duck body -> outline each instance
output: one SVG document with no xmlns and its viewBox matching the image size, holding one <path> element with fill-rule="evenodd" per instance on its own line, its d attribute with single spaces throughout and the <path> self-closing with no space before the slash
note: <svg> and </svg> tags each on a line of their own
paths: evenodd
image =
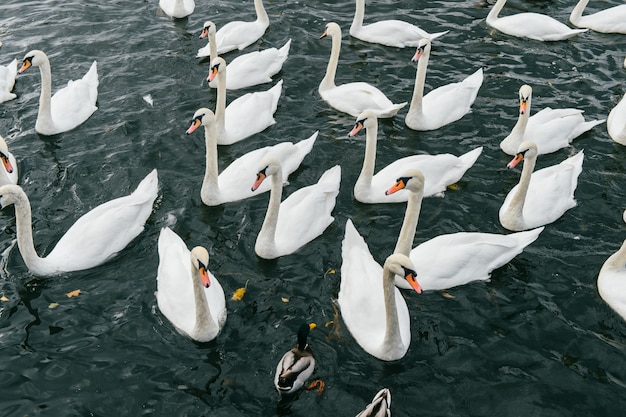
<svg viewBox="0 0 626 417">
<path fill-rule="evenodd" d="M 405 119 L 406 124 L 410 129 L 422 131 L 434 130 L 460 119 L 470 111 L 483 81 L 483 72 L 480 68 L 460 82 L 447 84 L 434 89 L 427 94 L 423 95 L 426 74 L 431 48 L 430 39 L 421 39 L 412 61 L 418 61 L 414 90 L 410 106 Z"/>
<path fill-rule="evenodd" d="M 589 0 L 580 0 L 570 14 L 570 22 L 575 26 L 581 28 L 587 28 L 597 32 L 608 33 L 617 33 L 626 34 L 626 4 L 617 5 L 585 16 L 581 16 Z"/>
<path fill-rule="evenodd" d="M 626 145 L 626 93 L 615 107 L 610 112 L 607 119 L 607 130 L 609 135 L 614 141 L 623 145 Z"/>
<path fill-rule="evenodd" d="M 566 39 L 588 30 L 589 29 L 573 29 L 549 16 L 537 13 L 525 12 L 498 18 L 498 15 L 506 3 L 506 0 L 498 0 L 490 11 L 486 19 L 487 25 L 503 33 L 513 36 L 542 41 L 556 41 Z"/>
<path fill-rule="evenodd" d="M 192 14 L 195 8 L 195 4 L 194 0 L 159 0 L 159 7 L 169 16 L 176 18 L 183 18 Z"/>
<path fill-rule="evenodd" d="M 12 92 L 15 82 L 15 79 L 17 75 L 17 60 L 15 59 L 6 66 L 0 65 L 0 103 L 14 99 L 18 96 Z"/>
<path fill-rule="evenodd" d="M 129 195 L 111 200 L 96 207 L 78 219 L 59 240 L 50 253 L 44 258 L 40 258 L 35 252 L 32 236 L 32 224 L 30 203 L 22 188 L 16 185 L 7 185 L 0 187 L 0 204 L 4 207 L 9 204 L 15 204 L 17 237 L 18 246 L 27 267 L 33 274 L 43 276 L 52 275 L 91 268 L 106 262 L 127 246 L 133 239 L 143 231 L 145 223 L 151 213 L 153 204 L 158 192 L 158 182 L 157 171 L 155 169 L 143 179 L 134 192 Z"/>
<path fill-rule="evenodd" d="M 335 23 L 330 21 L 321 37 L 331 36 L 332 45 L 330 58 L 328 62 L 326 73 L 319 85 L 318 91 L 323 100 L 327 102 L 330 106 L 338 110 L 349 114 L 355 117 L 367 109 L 374 111 L 378 117 L 393 117 L 400 109 L 404 107 L 407 103 L 394 104 L 382 91 L 370 84 L 363 82 L 353 82 L 340 85 L 335 85 L 335 76 L 338 63 L 341 46 L 341 28 Z"/>
<path fill-rule="evenodd" d="M 298 342 L 296 346 L 283 355 L 277 366 L 274 379 L 274 386 L 281 395 L 287 394 L 291 394 L 301 389 L 314 372 L 315 366 L 315 358 L 312 350 L 307 342 L 307 338 L 310 330 L 316 326 L 313 324 L 306 324 L 301 325 L 298 331 Z"/>
<path fill-rule="evenodd" d="M 550 166 L 533 172 L 536 161 L 537 150 L 535 144 L 529 141 L 525 141 L 519 146 L 518 153 L 507 167 L 512 168 L 524 158 L 525 161 L 519 183 L 508 193 L 499 211 L 499 216 L 502 226 L 513 231 L 520 231 L 534 228 L 554 222 L 568 210 L 576 205 L 574 195 L 577 185 L 578 177 L 582 171 L 582 167 L 584 155 L 582 151 L 556 165 Z"/>
<path fill-rule="evenodd" d="M 252 189 L 256 190 L 268 176 L 272 176 L 270 199 L 265 219 L 256 240 L 255 251 L 258 256 L 267 259 L 272 259 L 293 253 L 312 240 L 319 236 L 334 220 L 331 214 L 336 202 L 341 178 L 341 170 L 339 165 L 327 170 L 320 178 L 317 183 L 297 190 L 281 202 L 283 178 L 281 163 L 277 159 L 270 157 L 262 162 Z"/>
<path fill-rule="evenodd" d="M 199 342 L 207 342 L 217 337 L 226 322 L 227 314 L 224 292 L 218 280 L 208 269 L 208 252 L 203 248 L 196 247 L 190 252 L 183 240 L 169 228 L 162 228 L 158 240 L 159 263 L 157 277 L 157 303 L 162 314 L 172 323 L 179 333 Z"/>
<path fill-rule="evenodd" d="M 18 180 L 18 170 L 16 158 L 14 156 L 8 149 L 8 147 L 3 137 L 0 134 L 0 163 L 1 161 L 0 170 L 0 186 L 8 184 L 17 184 Z"/>
<path fill-rule="evenodd" d="M 626 321 L 626 239 L 620 249 L 609 257 L 603 264 L 598 276 L 597 285 L 599 293 L 603 300 L 617 313 Z"/>
</svg>

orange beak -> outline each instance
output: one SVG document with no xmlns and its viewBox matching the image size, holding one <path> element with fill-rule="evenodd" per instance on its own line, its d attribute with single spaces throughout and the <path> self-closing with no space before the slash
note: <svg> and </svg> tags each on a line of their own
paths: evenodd
<svg viewBox="0 0 626 417">
<path fill-rule="evenodd" d="M 202 283 L 202 284 L 205 288 L 209 288 L 211 284 L 209 275 L 207 269 L 202 265 L 200 265 L 199 271 Z"/>
<path fill-rule="evenodd" d="M 208 27 L 204 27 L 200 35 L 200 38 L 204 38 L 208 36 Z"/>
<path fill-rule="evenodd" d="M 511 169 L 518 165 L 523 159 L 524 157 L 523 153 L 519 153 L 507 164 L 507 168 Z"/>
<path fill-rule="evenodd" d="M 256 191 L 262 183 L 266 178 L 266 174 L 262 171 L 258 173 L 255 181 L 253 185 L 252 186 L 252 191 Z"/>
<path fill-rule="evenodd" d="M 13 168 L 11 162 L 10 162 L 8 157 L 1 153 L 0 154 L 0 158 L 2 161 L 2 163 L 7 173 L 11 173 L 13 172 Z"/>
<path fill-rule="evenodd" d="M 394 185 L 385 192 L 385 195 L 390 195 L 405 188 L 406 187 L 406 183 L 401 179 L 398 179 Z"/>
<path fill-rule="evenodd" d="M 363 127 L 363 121 L 357 121 L 354 126 L 352 130 L 348 133 L 348 137 L 352 137 L 356 135 Z"/>
<path fill-rule="evenodd" d="M 521 115 L 525 114 L 527 110 L 527 107 L 528 103 L 527 99 L 520 99 L 520 109 L 519 111 Z"/>
<path fill-rule="evenodd" d="M 414 55 L 411 60 L 412 62 L 416 62 L 420 59 L 424 52 L 424 49 L 422 48 L 417 48 L 417 49 Z"/>
<path fill-rule="evenodd" d="M 32 64 L 30 60 L 29 59 L 25 59 L 22 64 L 21 68 L 19 69 L 18 73 L 22 73 L 32 66 Z"/>
<path fill-rule="evenodd" d="M 218 66 L 213 66 L 210 71 L 209 76 L 208 74 L 207 81 L 209 81 L 210 82 L 214 80 L 217 75 L 218 71 Z"/>
<path fill-rule="evenodd" d="M 422 294 L 422 289 L 416 278 L 416 272 L 411 270 L 407 270 L 405 277 L 405 278 L 410 285 L 418 294 Z"/>
<path fill-rule="evenodd" d="M 322 34 L 319 39 L 322 39 L 326 37 L 327 35 L 327 33 L 325 29 L 324 32 Z"/>
<path fill-rule="evenodd" d="M 201 120 L 198 118 L 197 118 L 192 121 L 191 125 L 186 132 L 188 135 L 192 133 L 196 130 L 201 126 Z"/>
</svg>

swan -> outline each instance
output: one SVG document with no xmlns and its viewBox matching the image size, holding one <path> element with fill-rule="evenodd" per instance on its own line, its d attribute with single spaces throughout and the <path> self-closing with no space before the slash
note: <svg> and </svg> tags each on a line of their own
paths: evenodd
<svg viewBox="0 0 626 417">
<path fill-rule="evenodd" d="M 587 29 L 573 29 L 562 23 L 546 15 L 535 13 L 521 13 L 499 18 L 498 15 L 506 3 L 506 0 L 497 0 L 495 4 L 488 14 L 486 21 L 487 25 L 501 32 L 518 37 L 525 37 L 531 39 L 542 41 L 554 41 L 566 39 L 589 30 Z"/>
<path fill-rule="evenodd" d="M 356 8 L 354 17 L 349 31 L 350 35 L 365 42 L 378 43 L 387 46 L 402 48 L 407 47 L 415 47 L 421 38 L 435 39 L 447 33 L 447 31 L 431 34 L 416 26 L 404 21 L 398 20 L 384 20 L 363 26 L 365 10 L 365 0 L 356 0 Z"/>
<path fill-rule="evenodd" d="M 335 85 L 335 76 L 337 68 L 341 46 L 342 33 L 338 24 L 331 22 L 326 25 L 325 30 L 319 39 L 330 36 L 332 41 L 331 52 L 327 67 L 326 73 L 319 85 L 318 91 L 323 100 L 336 109 L 349 114 L 355 117 L 363 111 L 369 109 L 375 111 L 378 117 L 392 117 L 402 108 L 407 104 L 406 102 L 398 104 L 393 103 L 377 88 L 365 82 L 353 82 L 340 85 Z"/>
<path fill-rule="evenodd" d="M 17 60 L 15 59 L 6 66 L 0 66 L 0 103 L 14 99 L 18 96 L 11 92 L 14 86 L 17 73 Z"/>
<path fill-rule="evenodd" d="M 532 88 L 528 85 L 522 85 L 519 90 L 519 116 L 516 124 L 509 135 L 501 141 L 500 148 L 509 155 L 515 155 L 521 143 L 525 140 L 532 140 L 537 146 L 538 155 L 551 153 L 570 145 L 572 140 L 599 124 L 604 123 L 605 119 L 585 122 L 582 110 L 572 108 L 558 109 L 544 108 L 530 118 L 532 95 Z"/>
<path fill-rule="evenodd" d="M 410 168 L 420 169 L 427 179 L 425 186 L 425 196 L 442 195 L 448 185 L 455 183 L 460 180 L 466 171 L 474 165 L 483 148 L 479 147 L 458 157 L 451 154 L 421 155 L 413 155 L 396 160 L 382 169 L 374 175 L 377 139 L 378 123 L 375 113 L 370 111 L 365 111 L 359 115 L 353 129 L 349 132 L 348 136 L 353 138 L 361 129 L 366 128 L 366 149 L 362 169 L 354 187 L 354 198 L 363 203 L 392 203 L 408 201 L 408 193 L 399 193 L 391 195 L 385 195 L 385 191 L 397 176 L 398 173 Z"/>
<path fill-rule="evenodd" d="M 421 39 L 412 61 L 418 62 L 414 89 L 409 109 L 405 118 L 406 125 L 413 130 L 423 131 L 436 129 L 460 119 L 469 112 L 471 107 L 475 100 L 483 81 L 483 70 L 480 68 L 460 82 L 447 84 L 432 90 L 424 97 L 423 93 L 426 74 L 431 48 L 430 39 Z"/>
<path fill-rule="evenodd" d="M 532 230 L 507 234 L 497 234 L 474 232 L 462 232 L 439 235 L 411 249 L 416 231 L 424 190 L 424 177 L 419 170 L 407 170 L 400 176 L 387 192 L 391 194 L 404 189 L 410 191 L 404 219 L 394 252 L 408 256 L 413 264 L 422 290 L 443 290 L 480 280 L 489 280 L 492 271 L 508 263 L 527 246 L 536 240 L 544 228 L 540 227 Z M 404 279 L 396 277 L 395 286 L 404 289 L 411 288 Z"/>
<path fill-rule="evenodd" d="M 217 140 L 219 145 L 227 145 L 232 144 L 264 130 L 275 123 L 273 116 L 277 109 L 278 101 L 281 95 L 283 81 L 281 80 L 274 86 L 268 90 L 260 92 L 248 93 L 233 100 L 226 108 L 226 80 L 227 66 L 224 58 L 218 57 L 213 60 L 209 77 L 209 81 L 213 81 L 217 76 L 218 82 L 215 116 L 217 120 Z"/>
<path fill-rule="evenodd" d="M 626 240 L 624 240 L 620 249 L 609 257 L 602 266 L 598 275 L 597 282 L 598 291 L 603 300 L 626 321 Z M 621 216 L 626 223 L 626 209 Z"/>
<path fill-rule="evenodd" d="M 367 405 L 365 409 L 355 416 L 357 417 L 391 417 L 391 412 L 390 408 L 391 402 L 391 394 L 389 389 L 383 388 L 376 394 L 370 404 Z"/>
<path fill-rule="evenodd" d="M 416 292 L 421 293 L 421 289 L 416 280 L 416 274 L 410 260 L 402 254 L 393 254 L 388 257 L 382 268 L 373 258 L 366 243 L 355 228 L 352 222 L 349 218 L 346 223 L 345 235 L 342 244 L 341 282 L 337 301 L 339 305 L 342 317 L 348 329 L 357 342 L 367 353 L 381 360 L 390 361 L 400 359 L 406 354 L 411 340 L 410 319 L 407 305 L 399 290 L 394 285 L 394 276 L 399 275 L 408 281 Z"/>
<path fill-rule="evenodd" d="M 200 246 L 194 247 L 190 252 L 183 240 L 169 228 L 165 227 L 160 230 L 158 241 L 158 248 L 159 260 L 157 276 L 157 289 L 156 296 L 159 309 L 162 313 L 174 326 L 178 332 L 198 342 L 208 342 L 217 337 L 226 322 L 227 314 L 224 292 L 218 280 L 208 269 L 209 255 L 206 249 Z"/>
<path fill-rule="evenodd" d="M 310 153 L 318 135 L 317 131 L 307 139 L 301 141 L 295 144 L 291 142 L 284 142 L 254 150 L 243 155 L 235 160 L 218 175 L 218 160 L 215 117 L 212 111 L 206 108 L 201 108 L 195 112 L 190 128 L 185 132 L 189 135 L 201 126 L 204 126 L 206 150 L 206 167 L 200 195 L 203 203 L 208 206 L 214 206 L 229 202 L 241 200 L 271 189 L 269 183 L 265 183 L 254 193 L 247 184 L 250 178 L 255 177 L 257 163 L 270 155 L 281 159 L 284 179 L 285 183 L 289 175 L 297 169 L 306 155 Z"/>
<path fill-rule="evenodd" d="M 275 387 L 280 394 L 290 394 L 301 389 L 314 372 L 315 364 L 315 358 L 307 340 L 310 331 L 317 326 L 313 323 L 309 324 L 303 323 L 299 328 L 297 335 L 297 345 L 283 355 L 277 366 L 274 379 L 274 383 Z"/>
<path fill-rule="evenodd" d="M 310 241 L 322 234 L 325 230 L 334 220 L 331 214 L 334 208 L 339 190 L 341 175 L 341 169 L 338 164 L 326 171 L 320 178 L 317 183 L 297 190 L 281 203 L 282 188 L 284 183 L 281 162 L 272 156 L 261 162 L 252 190 L 255 191 L 267 177 L 272 176 L 270 197 L 265 218 L 256 240 L 255 251 L 258 256 L 265 259 L 272 259 L 293 253 Z"/>
<path fill-rule="evenodd" d="M 195 8 L 195 4 L 194 0 L 159 0 L 159 6 L 163 12 L 169 16 L 176 18 L 183 18 L 192 14 Z"/>
<path fill-rule="evenodd" d="M 256 21 L 233 21 L 226 24 L 217 31 L 216 36 L 217 54 L 220 55 L 232 51 L 236 49 L 241 50 L 259 40 L 269 26 L 269 18 L 261 0 L 254 0 L 254 5 L 257 17 Z M 210 49 L 200 48 L 197 56 L 200 57 L 208 56 Z M 203 38 L 208 35 L 206 22 L 200 37 Z M 216 56 L 211 56 L 212 60 Z"/>
<path fill-rule="evenodd" d="M 8 184 L 17 184 L 18 180 L 17 162 L 13 154 L 9 152 L 8 147 L 3 137 L 0 134 L 0 158 L 2 165 L 0 168 L 0 186 Z"/>
<path fill-rule="evenodd" d="M 626 146 L 626 93 L 614 108 L 610 112 L 607 118 L 607 128 L 609 136 L 616 142 Z M 626 67 L 626 60 L 625 65 Z"/>
<path fill-rule="evenodd" d="M 129 195 L 111 200 L 96 207 L 78 219 L 59 240 L 51 252 L 44 258 L 39 257 L 36 252 L 33 241 L 31 207 L 27 196 L 20 186 L 11 184 L 0 187 L 0 207 L 4 208 L 11 204 L 15 205 L 17 237 L 18 248 L 27 267 L 34 275 L 47 276 L 92 268 L 106 262 L 123 249 L 138 235 L 143 231 L 145 222 L 151 213 L 153 203 L 157 196 L 158 188 L 157 170 L 153 170 L 141 182 L 135 191 Z"/>
<path fill-rule="evenodd" d="M 499 218 L 502 226 L 509 230 L 516 231 L 530 229 L 554 222 L 568 210 L 576 205 L 574 195 L 577 185 L 578 177 L 582 171 L 582 165 L 584 156 L 582 151 L 558 164 L 533 172 L 537 157 L 537 147 L 533 142 L 525 141 L 520 146 L 517 154 L 507 167 L 512 168 L 525 159 L 519 183 L 508 194 L 499 211 Z"/>
<path fill-rule="evenodd" d="M 588 3 L 588 0 L 580 0 L 570 14 L 570 22 L 575 26 L 581 28 L 588 28 L 597 32 L 610 33 L 617 33 L 626 34 L 626 4 L 617 5 L 586 16 L 581 16 Z"/>
<path fill-rule="evenodd" d="M 22 65 L 18 73 L 22 73 L 32 66 L 39 67 L 41 78 L 41 91 L 38 115 L 35 127 L 36 132 L 43 135 L 53 135 L 71 130 L 87 120 L 97 109 L 96 105 L 99 81 L 97 71 L 97 61 L 93 62 L 88 72 L 79 80 L 69 81 L 67 86 L 59 90 L 51 97 L 51 72 L 49 60 L 45 53 L 39 50 L 32 50 L 25 55 Z"/>
<path fill-rule="evenodd" d="M 280 71 L 289 54 L 291 39 L 289 39 L 284 46 L 279 49 L 275 48 L 268 48 L 260 51 L 256 51 L 241 55 L 233 59 L 228 65 L 228 75 L 226 83 L 226 89 L 231 90 L 240 89 L 273 81 L 271 77 Z M 211 50 L 209 55 L 213 57 L 217 57 L 215 37 L 215 25 L 211 22 L 206 22 L 204 28 L 208 31 L 209 41 L 208 46 Z M 218 78 L 209 83 L 210 88 L 217 88 Z"/>
</svg>

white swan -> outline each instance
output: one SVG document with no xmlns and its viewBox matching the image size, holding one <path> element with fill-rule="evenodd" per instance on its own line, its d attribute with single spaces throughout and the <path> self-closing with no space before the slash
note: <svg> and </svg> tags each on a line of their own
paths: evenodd
<svg viewBox="0 0 626 417">
<path fill-rule="evenodd" d="M 206 249 L 200 246 L 194 247 L 190 252 L 183 240 L 169 228 L 165 227 L 161 229 L 158 241 L 159 262 L 157 276 L 157 289 L 156 296 L 159 309 L 164 316 L 173 324 L 179 333 L 199 342 L 208 342 L 217 337 L 226 322 L 227 314 L 224 292 L 218 280 L 208 269 L 209 255 Z"/>
<path fill-rule="evenodd" d="M 18 180 L 18 172 L 17 163 L 15 158 L 13 154 L 9 152 L 8 147 L 3 137 L 0 134 L 0 160 L 2 164 L 0 168 L 0 186 L 8 184 L 17 184 Z"/>
<path fill-rule="evenodd" d="M 227 66 L 224 58 L 218 57 L 212 61 L 209 81 L 213 81 L 218 76 L 217 97 L 215 115 L 217 119 L 217 139 L 219 145 L 227 145 L 237 142 L 263 130 L 275 123 L 273 116 L 277 109 L 278 103 L 282 90 L 282 79 L 274 86 L 267 91 L 248 93 L 235 99 L 226 108 L 226 102 Z"/>
<path fill-rule="evenodd" d="M 391 417 L 391 411 L 390 407 L 391 403 L 391 394 L 389 389 L 383 388 L 376 394 L 371 402 L 367 405 L 363 411 L 356 415 L 356 417 Z"/>
<path fill-rule="evenodd" d="M 525 160 L 519 182 L 507 195 L 499 211 L 499 218 L 502 226 L 510 230 L 517 231 L 535 228 L 554 222 L 568 210 L 576 205 L 574 195 L 577 185 L 578 177 L 582 171 L 582 167 L 584 155 L 582 151 L 558 164 L 533 172 L 537 157 L 537 147 L 533 142 L 525 141 L 520 145 L 517 155 L 506 167 L 513 168 L 521 161 Z"/>
<path fill-rule="evenodd" d="M 408 193 L 403 192 L 391 195 L 384 195 L 390 184 L 396 179 L 398 173 L 411 168 L 418 169 L 423 172 L 426 178 L 425 196 L 442 195 L 447 186 L 457 182 L 474 163 L 484 148 L 479 147 L 458 157 L 451 154 L 421 155 L 413 155 L 396 160 L 382 169 L 374 176 L 376 153 L 378 122 L 375 114 L 369 110 L 360 114 L 353 129 L 349 133 L 350 137 L 355 136 L 361 129 L 366 128 L 366 149 L 362 169 L 354 187 L 354 196 L 356 200 L 365 203 L 392 203 L 408 201 Z"/>
<path fill-rule="evenodd" d="M 407 305 L 401 293 L 394 285 L 394 276 L 398 275 L 405 278 L 417 293 L 421 292 L 412 263 L 407 257 L 401 254 L 393 254 L 388 257 L 382 268 L 373 258 L 367 245 L 350 220 L 346 222 L 345 236 L 342 243 L 341 283 L 337 301 L 346 326 L 359 345 L 368 353 L 379 359 L 389 361 L 400 359 L 406 354 L 411 340 L 410 318 Z"/>
<path fill-rule="evenodd" d="M 327 67 L 326 73 L 319 85 L 318 91 L 323 100 L 336 109 L 349 114 L 355 117 L 368 108 L 375 111 L 378 117 L 392 117 L 408 103 L 393 104 L 378 88 L 364 82 L 353 82 L 340 85 L 335 85 L 335 78 L 341 46 L 342 33 L 340 28 L 335 22 L 331 22 L 326 25 L 326 28 L 320 38 L 324 38 L 330 36 L 332 41 L 331 52 Z"/>
<path fill-rule="evenodd" d="M 15 204 L 16 226 L 18 248 L 27 267 L 34 275 L 45 276 L 87 269 L 97 266 L 107 261 L 124 248 L 138 235 L 143 231 L 145 222 L 151 213 L 153 203 L 157 196 L 158 188 L 157 170 L 153 170 L 141 182 L 132 194 L 103 203 L 82 216 L 71 226 L 48 255 L 42 258 L 37 255 L 33 241 L 31 207 L 27 196 L 20 186 L 11 184 L 0 187 L 0 206 L 3 208 L 11 204 Z"/>
<path fill-rule="evenodd" d="M 297 345 L 283 355 L 277 366 L 274 379 L 274 383 L 275 387 L 280 394 L 290 394 L 302 388 L 307 380 L 311 377 L 315 368 L 315 358 L 307 340 L 310 331 L 317 326 L 313 323 L 309 324 L 304 323 L 299 328 L 297 335 Z"/>
<path fill-rule="evenodd" d="M 226 90 L 232 90 L 239 89 L 270 82 L 272 81 L 272 77 L 280 71 L 289 54 L 291 39 L 289 39 L 281 49 L 273 48 L 268 48 L 260 51 L 256 51 L 237 56 L 228 65 L 228 76 L 226 80 Z M 215 37 L 215 24 L 209 21 L 205 23 L 205 29 L 208 33 L 210 51 L 208 56 L 217 57 Z M 217 88 L 219 76 L 208 83 L 211 88 Z"/>
<path fill-rule="evenodd" d="M 186 134 L 191 134 L 200 126 L 204 126 L 206 150 L 206 167 L 200 195 L 203 203 L 209 206 L 214 206 L 229 202 L 241 200 L 269 190 L 271 184 L 265 183 L 255 193 L 250 189 L 249 180 L 255 176 L 258 162 L 271 155 L 281 160 L 284 180 L 286 182 L 289 175 L 297 169 L 306 155 L 310 153 L 318 135 L 318 131 L 314 133 L 310 137 L 295 144 L 291 142 L 284 142 L 254 150 L 243 155 L 235 160 L 218 175 L 218 159 L 215 116 L 212 111 L 206 108 L 201 108 L 194 114 L 192 122 Z"/>
<path fill-rule="evenodd" d="M 284 181 L 281 164 L 279 160 L 272 156 L 261 162 L 252 190 L 256 190 L 268 176 L 272 177 L 270 197 L 265 218 L 256 240 L 255 251 L 260 258 L 272 259 L 293 253 L 310 241 L 321 235 L 324 231 L 334 220 L 331 214 L 334 208 L 339 190 L 341 175 L 341 167 L 337 165 L 324 172 L 316 184 L 301 188 L 293 193 L 281 203 L 282 190 Z"/>
<path fill-rule="evenodd" d="M 501 141 L 500 148 L 509 155 L 515 155 L 518 151 L 519 145 L 525 140 L 532 140 L 537 146 L 538 155 L 551 153 L 570 145 L 572 140 L 599 124 L 604 123 L 605 119 L 585 122 L 582 110 L 572 108 L 558 109 L 544 108 L 530 118 L 532 95 L 532 88 L 528 85 L 522 85 L 519 90 L 519 116 L 516 124 L 509 135 Z"/>
<path fill-rule="evenodd" d="M 17 97 L 12 91 L 15 83 L 15 79 L 17 74 L 17 60 L 15 59 L 6 66 L 0 65 L 0 103 L 14 99 Z"/>
<path fill-rule="evenodd" d="M 626 93 L 618 103 L 610 112 L 607 118 L 607 130 L 609 135 L 614 141 L 623 145 L 626 145 Z M 625 67 L 626 65 L 626 59 L 625 61 Z"/>
<path fill-rule="evenodd" d="M 617 5 L 583 17 L 582 14 L 587 5 L 589 0 L 580 0 L 571 12 L 569 20 L 575 26 L 581 28 L 588 28 L 597 32 L 610 33 L 617 33 L 626 34 L 626 4 Z"/>
<path fill-rule="evenodd" d="M 524 37 L 541 41 L 554 41 L 566 39 L 588 30 L 589 29 L 573 29 L 562 23 L 546 15 L 526 12 L 503 17 L 498 17 L 498 15 L 506 3 L 506 0 L 498 0 L 488 14 L 486 21 L 487 25 L 501 32 L 518 37 Z"/>
<path fill-rule="evenodd" d="M 241 50 L 259 40 L 269 26 L 269 18 L 261 0 L 254 0 L 254 5 L 257 17 L 255 21 L 233 21 L 226 24 L 217 31 L 216 38 L 217 54 L 220 55 L 236 49 Z M 209 56 L 210 48 L 204 47 L 199 50 L 197 56 L 202 57 Z M 206 22 L 200 37 L 203 38 L 208 35 Z M 211 59 L 216 58 L 213 55 Z"/>
<path fill-rule="evenodd" d="M 597 280 L 597 286 L 600 295 L 607 304 L 626 321 L 626 240 L 624 240 L 620 249 L 609 257 L 604 263 L 601 268 Z M 626 209 L 621 216 L 626 223 Z"/>
<path fill-rule="evenodd" d="M 469 112 L 475 100 L 483 81 L 483 72 L 481 67 L 461 82 L 446 84 L 430 91 L 427 95 L 423 96 L 425 80 L 431 47 L 430 39 L 421 39 L 412 61 L 418 62 L 413 95 L 405 120 L 406 125 L 413 130 L 423 131 L 436 129 L 460 119 Z"/>
<path fill-rule="evenodd" d="M 195 8 L 195 4 L 194 0 L 159 0 L 159 6 L 163 12 L 169 16 L 176 18 L 183 18 L 192 14 Z"/>
<path fill-rule="evenodd" d="M 424 190 L 424 176 L 417 170 L 404 171 L 387 193 L 394 193 L 403 189 L 408 190 L 410 194 L 403 223 L 394 252 L 408 256 L 415 267 L 418 282 L 423 290 L 442 290 L 466 284 L 475 281 L 489 279 L 492 271 L 508 263 L 531 243 L 535 241 L 544 228 L 540 227 L 532 230 L 514 233 L 508 235 L 474 232 L 462 232 L 440 235 L 426 241 L 411 249 L 416 231 Z M 397 287 L 405 289 L 411 288 L 405 280 L 397 276 L 395 283 Z"/>
<path fill-rule="evenodd" d="M 32 50 L 25 55 L 22 66 L 18 72 L 22 73 L 32 66 L 39 67 L 41 78 L 41 91 L 38 115 L 35 127 L 36 132 L 45 135 L 52 135 L 71 130 L 87 120 L 97 109 L 96 104 L 98 92 L 98 85 L 97 62 L 93 62 L 88 72 L 79 80 L 69 81 L 67 86 L 59 90 L 51 97 L 51 70 L 48 58 L 44 52 L 37 50 Z"/>
<path fill-rule="evenodd" d="M 364 26 L 363 23 L 365 11 L 365 0 L 356 0 L 356 5 L 355 14 L 349 32 L 351 36 L 364 41 L 373 43 L 377 43 L 388 46 L 401 48 L 417 46 L 420 39 L 423 38 L 435 39 L 449 32 L 447 31 L 438 33 L 430 34 L 417 26 L 401 20 L 385 20 L 372 23 Z"/>
</svg>

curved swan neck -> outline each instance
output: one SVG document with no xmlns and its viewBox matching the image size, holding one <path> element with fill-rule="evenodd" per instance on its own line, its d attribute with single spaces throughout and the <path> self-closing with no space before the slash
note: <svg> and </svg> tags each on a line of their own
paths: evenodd
<svg viewBox="0 0 626 417">
<path fill-rule="evenodd" d="M 218 177 L 218 157 L 217 146 L 216 127 L 214 122 L 209 125 L 204 125 L 205 133 L 205 142 L 206 152 L 205 173 L 201 191 L 203 195 L 215 196 L 219 192 Z"/>
<path fill-rule="evenodd" d="M 497 20 L 499 14 L 503 8 L 506 2 L 506 0 L 497 0 L 496 4 L 494 5 L 488 14 L 486 19 L 486 23 L 489 24 L 496 20 Z"/>
<path fill-rule="evenodd" d="M 394 253 L 400 253 L 406 256 L 409 256 L 413 243 L 419 218 L 423 196 L 423 191 L 411 192 L 408 200 L 404 219 L 397 242 Z"/>
<path fill-rule="evenodd" d="M 209 41 L 209 55 L 211 60 L 218 56 L 217 49 L 216 34 L 215 30 L 209 29 L 209 35 L 208 33 Z"/>
<path fill-rule="evenodd" d="M 425 50 L 423 55 L 419 58 L 417 67 L 416 74 L 414 89 L 411 101 L 408 112 L 412 114 L 422 115 L 422 108 L 423 94 L 427 69 L 430 53 L 430 47 Z"/>
<path fill-rule="evenodd" d="M 255 12 L 256 10 L 257 17 L 257 21 L 259 21 L 269 23 L 269 18 L 267 13 L 263 5 L 262 0 L 254 0 Z"/>
<path fill-rule="evenodd" d="M 374 174 L 375 166 L 377 143 L 377 138 L 378 124 L 377 120 L 373 120 L 373 126 L 366 128 L 366 141 L 365 152 L 362 169 L 357 180 L 355 186 L 365 186 L 369 187 L 371 184 L 372 178 Z"/>
<path fill-rule="evenodd" d="M 38 116 L 36 124 L 40 124 L 44 123 L 51 126 L 53 125 L 51 111 L 51 67 L 48 58 L 44 56 L 43 62 L 39 65 L 39 69 L 41 77 L 41 91 L 39 105 Z"/>
<path fill-rule="evenodd" d="M 16 194 L 16 200 L 14 204 L 15 208 L 17 241 L 19 249 L 25 264 L 30 271 L 37 275 L 44 275 L 48 273 L 44 266 L 45 259 L 38 256 L 34 247 L 32 227 L 32 213 L 29 201 L 25 193 L 20 188 L 20 192 Z"/>
<path fill-rule="evenodd" d="M 269 245 L 273 247 L 275 246 L 275 237 L 282 195 L 283 181 L 282 169 L 279 169 L 278 172 L 271 176 L 271 188 L 268 206 L 265 218 L 257 238 L 257 242 L 262 242 L 263 245 Z"/>
<path fill-rule="evenodd" d="M 383 273 L 383 286 L 386 315 L 386 327 L 382 347 L 383 351 L 391 352 L 403 346 L 403 343 L 401 337 L 396 300 L 396 289 L 394 284 L 395 276 L 389 269 L 384 268 Z"/>
<path fill-rule="evenodd" d="M 335 77 L 340 53 L 341 45 L 341 33 L 331 36 L 331 52 L 327 67 L 326 73 L 319 86 L 319 90 L 326 90 L 335 87 Z"/>
<path fill-rule="evenodd" d="M 361 29 L 363 24 L 365 8 L 365 0 L 356 0 L 355 12 L 353 20 L 350 29 L 350 33 L 356 30 L 357 31 Z"/>
<path fill-rule="evenodd" d="M 526 159 L 525 159 L 517 191 L 513 197 L 510 203 L 507 215 L 520 221 L 523 219 L 523 209 L 531 178 L 536 162 L 536 156 Z"/>
<path fill-rule="evenodd" d="M 518 119 L 516 123 L 511 132 L 519 136 L 519 143 L 521 143 L 524 134 L 530 117 L 531 105 L 531 96 L 527 100 L 526 110 L 523 114 L 519 114 Z"/>
<path fill-rule="evenodd" d="M 195 335 L 203 334 L 208 332 L 211 329 L 218 327 L 212 317 L 206 296 L 204 287 L 202 286 L 200 277 L 197 268 L 191 263 L 192 281 L 194 294 L 195 314 L 196 318 L 194 328 L 192 332 Z"/>
<path fill-rule="evenodd" d="M 579 23 L 582 17 L 583 12 L 586 7 L 588 3 L 588 0 L 580 0 L 576 5 L 572 11 L 570 15 L 570 23 L 571 21 L 574 25 L 575 24 Z"/>
</svg>

